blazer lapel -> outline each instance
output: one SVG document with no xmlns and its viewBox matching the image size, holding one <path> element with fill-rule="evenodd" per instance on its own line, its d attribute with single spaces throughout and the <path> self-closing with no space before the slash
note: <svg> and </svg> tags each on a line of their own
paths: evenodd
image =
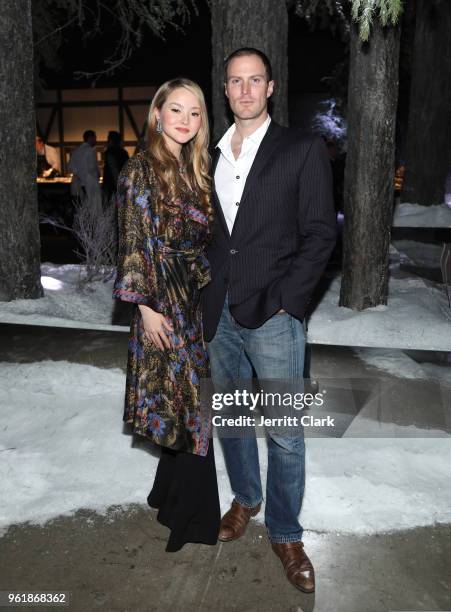
<svg viewBox="0 0 451 612">
<path fill-rule="evenodd" d="M 214 207 L 219 219 L 222 224 L 227 236 L 230 238 L 230 234 L 218 196 L 215 187 L 214 176 L 215 172 L 221 153 L 220 148 L 216 147 L 213 152 L 212 157 L 212 165 L 211 169 L 212 183 L 212 199 Z"/>
<path fill-rule="evenodd" d="M 254 161 L 247 177 L 240 203 L 240 210 L 246 198 L 256 183 L 260 173 L 271 156 L 284 130 L 272 120 L 265 135 L 259 147 Z"/>
</svg>

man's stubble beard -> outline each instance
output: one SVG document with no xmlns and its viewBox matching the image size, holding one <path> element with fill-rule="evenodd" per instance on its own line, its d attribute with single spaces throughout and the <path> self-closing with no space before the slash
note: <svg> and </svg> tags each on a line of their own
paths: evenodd
<svg viewBox="0 0 451 612">
<path fill-rule="evenodd" d="M 243 114 L 240 113 L 239 109 L 237 109 L 237 113 L 233 108 L 232 111 L 235 119 L 242 120 L 252 120 L 256 119 L 260 117 L 266 113 L 267 115 L 267 106 L 266 106 L 256 111 Z"/>
</svg>

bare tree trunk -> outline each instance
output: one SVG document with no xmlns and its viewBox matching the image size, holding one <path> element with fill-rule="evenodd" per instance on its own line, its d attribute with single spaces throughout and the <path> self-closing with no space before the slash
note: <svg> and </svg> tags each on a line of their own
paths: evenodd
<svg viewBox="0 0 451 612">
<path fill-rule="evenodd" d="M 402 201 L 427 205 L 442 203 L 444 199 L 444 187 L 446 174 L 451 170 L 451 3 L 447 0 L 417 0 L 416 22 L 410 96 L 410 106 L 405 160 L 406 164 L 406 175 L 402 195 Z"/>
<path fill-rule="evenodd" d="M 382 28 L 378 20 L 374 20 L 371 36 L 369 43 L 361 43 L 355 25 L 351 26 L 350 57 L 350 77 L 348 95 L 348 149 L 345 178 L 345 215 L 343 241 L 343 273 L 339 305 L 358 310 L 387 303 L 390 229 L 392 216 L 396 110 L 397 105 L 400 31 L 399 27 Z"/>
<path fill-rule="evenodd" d="M 33 93 L 33 58 L 31 8 L 31 0 L 17 0 L 3 3 L 0 15 L 0 141 L 2 145 L 0 158 L 0 301 L 7 301 L 19 298 L 35 298 L 43 296 L 40 280 L 40 243 L 36 183 L 36 158 L 34 141 L 35 131 L 35 119 Z"/>
<path fill-rule="evenodd" d="M 288 28 L 288 14 L 285 0 L 214 0 L 211 4 L 213 61 L 212 78 L 212 93 L 214 128 L 214 138 L 220 138 L 232 121 L 227 112 L 227 105 L 224 93 L 223 67 L 225 58 L 234 50 L 241 47 L 254 47 L 264 52 L 269 58 L 272 64 L 275 83 L 275 91 L 272 97 L 272 107 L 270 111 L 275 120 L 283 125 L 288 125 L 288 64 L 287 60 Z"/>
</svg>

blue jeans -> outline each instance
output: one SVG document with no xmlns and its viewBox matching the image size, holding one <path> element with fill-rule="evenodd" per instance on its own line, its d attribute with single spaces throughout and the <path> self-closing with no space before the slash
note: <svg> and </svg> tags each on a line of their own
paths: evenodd
<svg viewBox="0 0 451 612">
<path fill-rule="evenodd" d="M 252 379 L 254 369 L 259 379 L 303 380 L 305 337 L 303 324 L 287 313 L 276 314 L 258 329 L 249 329 L 241 326 L 232 318 L 226 300 L 216 334 L 208 346 L 213 383 L 226 380 Z M 267 431 L 268 457 L 265 521 L 270 541 L 281 543 L 301 540 L 302 528 L 298 520 L 304 491 L 305 471 L 305 448 L 303 435 L 283 437 L 274 432 Z M 255 435 L 221 439 L 226 466 L 236 501 L 247 507 L 254 507 L 263 499 L 257 442 Z"/>
</svg>

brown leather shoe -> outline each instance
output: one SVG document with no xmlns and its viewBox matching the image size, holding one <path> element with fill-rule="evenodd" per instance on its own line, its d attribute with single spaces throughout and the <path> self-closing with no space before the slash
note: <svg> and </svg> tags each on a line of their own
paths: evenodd
<svg viewBox="0 0 451 612">
<path fill-rule="evenodd" d="M 281 561 L 288 579 L 296 588 L 306 593 L 312 593 L 315 589 L 315 582 L 314 569 L 310 560 L 304 550 L 302 541 L 297 542 L 281 543 L 271 542 L 272 549 Z"/>
<path fill-rule="evenodd" d="M 236 540 L 244 534 L 250 518 L 256 516 L 260 510 L 261 506 L 261 503 L 253 508 L 246 507 L 234 500 L 230 509 L 222 518 L 218 537 L 220 541 L 225 542 Z"/>
</svg>

